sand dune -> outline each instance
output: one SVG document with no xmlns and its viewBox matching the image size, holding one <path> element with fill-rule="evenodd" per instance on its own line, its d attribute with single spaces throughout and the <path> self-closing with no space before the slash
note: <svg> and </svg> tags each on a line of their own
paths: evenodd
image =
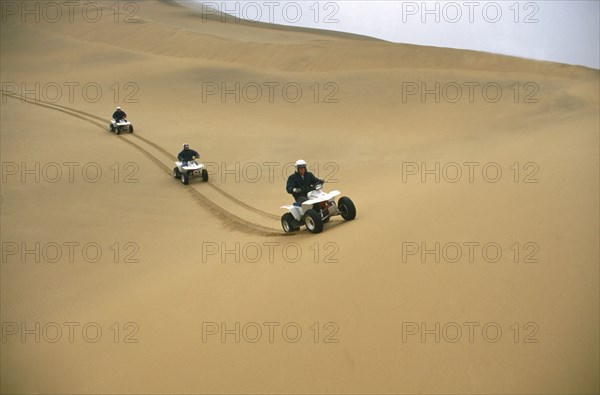
<svg viewBox="0 0 600 395">
<path fill-rule="evenodd" d="M 135 14 L 111 12 L 112 2 L 101 2 L 104 16 L 94 24 L 78 16 L 51 21 L 4 12 L 1 27 L 1 262 L 1 391 L 5 393 L 598 393 L 599 229 L 599 70 L 476 52 L 390 43 L 361 36 L 251 23 L 224 23 L 197 10 L 163 1 L 136 2 Z M 338 189 L 356 202 L 359 217 L 350 223 L 334 217 L 319 236 L 303 231 L 286 236 L 280 227 L 281 205 L 291 202 L 283 187 L 293 161 L 303 157 L 331 190 Z M 199 151 L 210 170 L 210 180 L 185 186 L 169 175 L 183 141 Z M 106 130 L 114 106 L 122 105 L 135 125 L 135 133 L 116 136 Z"/>
</svg>

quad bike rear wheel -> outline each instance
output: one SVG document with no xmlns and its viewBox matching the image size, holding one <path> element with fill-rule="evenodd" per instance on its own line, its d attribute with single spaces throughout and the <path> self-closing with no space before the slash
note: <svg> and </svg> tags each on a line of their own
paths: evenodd
<svg viewBox="0 0 600 395">
<path fill-rule="evenodd" d="M 305 214 L 305 224 L 310 233 L 316 234 L 322 232 L 323 228 L 323 223 L 321 217 L 319 213 L 313 209 L 309 209 Z"/>
<path fill-rule="evenodd" d="M 292 233 L 298 230 L 298 228 L 294 226 L 294 222 L 295 220 L 294 216 L 290 213 L 285 213 L 281 218 L 282 227 L 285 232 L 288 233 Z"/>
<path fill-rule="evenodd" d="M 184 185 L 188 185 L 189 184 L 189 180 L 190 178 L 188 173 L 187 172 L 183 172 L 182 174 L 181 172 L 181 180 Z"/>
<path fill-rule="evenodd" d="M 341 197 L 338 202 L 338 208 L 344 220 L 348 220 L 347 221 L 355 219 L 356 215 L 356 209 L 354 204 L 350 198 L 346 197 Z"/>
</svg>

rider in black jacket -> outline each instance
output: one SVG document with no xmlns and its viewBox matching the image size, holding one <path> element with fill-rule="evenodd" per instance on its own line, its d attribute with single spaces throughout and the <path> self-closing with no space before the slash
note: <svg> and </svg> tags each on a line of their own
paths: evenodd
<svg viewBox="0 0 600 395">
<path fill-rule="evenodd" d="M 286 191 L 290 194 L 292 194 L 297 203 L 301 203 L 307 200 L 307 193 L 315 189 L 316 184 L 322 184 L 325 182 L 319 179 L 312 173 L 307 171 L 305 160 L 298 160 L 296 163 L 296 172 L 288 177 L 286 187 Z"/>
<path fill-rule="evenodd" d="M 178 160 L 183 162 L 187 162 L 200 157 L 199 153 L 189 148 L 189 144 L 185 143 L 184 145 L 183 143 L 183 149 L 178 155 Z"/>
<path fill-rule="evenodd" d="M 119 107 L 117 107 L 115 112 L 113 113 L 112 118 L 116 121 L 118 122 L 119 121 L 126 118 L 126 113 Z"/>
</svg>

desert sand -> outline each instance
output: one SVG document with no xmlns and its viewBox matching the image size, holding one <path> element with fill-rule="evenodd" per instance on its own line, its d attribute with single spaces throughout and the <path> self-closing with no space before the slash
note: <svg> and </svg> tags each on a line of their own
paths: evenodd
<svg viewBox="0 0 600 395">
<path fill-rule="evenodd" d="M 172 2 L 140 1 L 127 3 L 101 2 L 101 18 L 83 17 L 81 3 L 59 17 L 42 7 L 37 14 L 22 14 L 22 1 L 3 9 L 1 28 L 1 322 L 1 393 L 354 393 L 455 393 L 550 394 L 599 392 L 599 70 L 470 51 L 396 44 L 361 36 L 226 20 Z M 319 235 L 303 230 L 286 236 L 280 226 L 281 206 L 291 202 L 283 187 L 296 159 L 305 159 L 328 191 L 336 189 L 355 202 L 358 214 L 353 222 L 334 217 Z M 207 184 L 195 178 L 187 187 L 170 176 L 174 158 L 185 141 L 198 151 L 211 173 Z M 117 135 L 106 130 L 116 105 L 123 106 L 135 128 L 134 133 Z"/>
</svg>

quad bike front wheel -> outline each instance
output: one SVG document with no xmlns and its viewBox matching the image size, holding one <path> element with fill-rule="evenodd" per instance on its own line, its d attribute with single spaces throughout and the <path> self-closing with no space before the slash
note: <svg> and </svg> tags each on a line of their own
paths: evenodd
<svg viewBox="0 0 600 395">
<path fill-rule="evenodd" d="M 188 173 L 187 172 L 183 172 L 182 174 L 181 172 L 181 180 L 184 185 L 188 185 L 189 183 L 190 177 Z"/>
<path fill-rule="evenodd" d="M 288 233 L 292 233 L 298 230 L 298 228 L 294 226 L 294 222 L 295 220 L 294 216 L 290 213 L 285 213 L 281 218 L 282 227 L 285 232 Z"/>
<path fill-rule="evenodd" d="M 111 123 L 109 126 L 109 131 L 111 132 L 115 132 L 115 126 Z"/>
<path fill-rule="evenodd" d="M 209 178 L 209 177 L 208 173 L 206 169 L 202 169 L 201 176 L 202 180 L 205 182 L 207 182 Z"/>
<path fill-rule="evenodd" d="M 129 125 L 129 132 L 131 133 L 135 132 L 134 131 L 133 125 Z"/>
<path fill-rule="evenodd" d="M 348 221 L 356 218 L 356 210 L 355 206 L 353 202 L 350 198 L 346 197 L 341 197 L 338 202 L 338 208 L 340 212 L 343 219 Z"/>
<path fill-rule="evenodd" d="M 319 213 L 313 209 L 309 209 L 305 214 L 305 224 L 310 233 L 316 234 L 322 232 L 323 228 L 323 223 L 321 217 Z"/>
<path fill-rule="evenodd" d="M 174 168 L 173 169 L 172 174 L 175 179 L 176 177 L 176 179 L 181 177 L 181 174 L 178 168 L 176 167 Z"/>
</svg>

